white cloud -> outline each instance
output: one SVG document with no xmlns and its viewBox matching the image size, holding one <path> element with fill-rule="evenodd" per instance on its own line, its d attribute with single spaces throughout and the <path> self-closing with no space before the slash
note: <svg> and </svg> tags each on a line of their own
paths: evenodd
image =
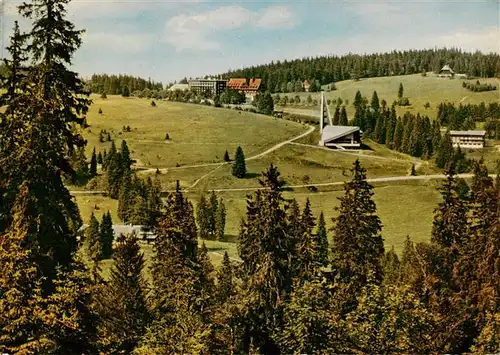
<svg viewBox="0 0 500 355">
<path fill-rule="evenodd" d="M 251 26 L 269 29 L 274 29 L 282 27 L 292 27 L 295 21 L 294 16 L 288 8 L 284 7 L 272 7 L 265 9 L 261 12 L 253 12 L 240 6 L 233 5 L 220 7 L 218 9 L 193 15 L 187 15 L 183 14 L 172 17 L 167 22 L 165 28 L 165 41 L 173 45 L 177 51 L 182 51 L 187 49 L 202 50 L 212 50 L 222 48 L 222 45 L 211 37 L 218 31 L 236 29 L 246 26 Z"/>
<path fill-rule="evenodd" d="M 94 33 L 84 33 L 82 37 L 83 45 L 83 49 L 88 49 L 94 51 L 97 53 L 103 52 L 110 53 L 108 52 L 117 53 L 128 53 L 128 54 L 144 52 L 148 50 L 155 42 L 155 37 L 147 34 L 131 34 L 121 35 L 110 33 Z"/>
<path fill-rule="evenodd" d="M 257 26 L 262 28 L 271 29 L 287 27 L 292 27 L 296 24 L 296 20 L 297 20 L 293 14 L 288 7 L 282 6 L 277 6 L 265 9 L 262 13 L 260 18 L 257 22 Z"/>
</svg>

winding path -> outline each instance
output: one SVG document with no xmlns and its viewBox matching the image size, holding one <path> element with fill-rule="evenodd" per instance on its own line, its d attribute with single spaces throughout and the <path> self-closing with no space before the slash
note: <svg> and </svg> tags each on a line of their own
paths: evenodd
<svg viewBox="0 0 500 355">
<path fill-rule="evenodd" d="M 310 134 L 315 130 L 315 126 L 307 126 L 310 128 L 306 132 L 287 140 L 281 142 L 268 149 L 265 151 L 253 156 L 249 157 L 245 159 L 246 161 L 253 160 L 260 158 L 284 146 L 285 145 L 293 142 Z M 170 170 L 174 170 L 192 168 L 204 167 L 215 166 L 219 167 L 223 165 L 230 164 L 226 162 L 219 163 L 207 163 L 203 164 L 180 166 L 179 167 L 161 168 L 157 169 L 164 174 Z M 139 170 L 139 172 L 144 173 L 152 173 L 156 172 L 157 168 L 149 168 L 145 169 Z M 205 175 L 209 175 L 212 171 Z"/>
</svg>

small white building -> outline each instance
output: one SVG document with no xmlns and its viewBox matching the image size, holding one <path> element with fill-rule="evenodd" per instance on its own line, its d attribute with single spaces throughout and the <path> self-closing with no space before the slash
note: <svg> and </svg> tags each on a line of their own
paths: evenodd
<svg viewBox="0 0 500 355">
<path fill-rule="evenodd" d="M 457 148 L 457 147 L 469 149 L 480 149 L 485 147 L 485 141 L 486 131 L 477 131 L 471 130 L 469 131 L 450 131 L 450 135 L 452 142 L 453 147 Z"/>
<path fill-rule="evenodd" d="M 148 241 L 155 240 L 156 236 L 153 231 L 148 230 L 145 225 L 134 225 L 130 224 L 126 225 L 113 224 L 112 229 L 113 227 L 114 240 L 116 241 L 121 234 L 126 235 L 130 235 L 135 234 L 139 240 L 144 240 Z M 83 234 L 84 232 L 89 226 L 88 224 L 83 224 L 78 230 L 78 234 Z"/>
<path fill-rule="evenodd" d="M 359 127 L 355 126 L 347 126 L 333 125 L 328 106 L 324 97 L 324 92 L 321 93 L 320 116 L 320 129 L 321 137 L 319 145 L 331 148 L 341 149 L 352 148 L 361 148 L 361 132 Z"/>
</svg>

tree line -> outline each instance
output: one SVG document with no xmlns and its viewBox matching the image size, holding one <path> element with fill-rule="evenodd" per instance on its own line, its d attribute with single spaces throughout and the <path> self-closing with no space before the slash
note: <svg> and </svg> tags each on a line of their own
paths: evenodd
<svg viewBox="0 0 500 355">
<path fill-rule="evenodd" d="M 323 85 L 344 80 L 386 76 L 415 74 L 430 72 L 438 73 L 444 64 L 449 64 L 455 72 L 464 73 L 471 77 L 500 77 L 500 57 L 497 53 L 483 54 L 479 52 L 470 53 L 460 50 L 443 48 L 445 49 L 435 49 L 400 51 L 393 51 L 389 53 L 363 55 L 351 54 L 340 56 L 333 55 L 327 56 L 310 57 L 292 60 L 274 61 L 268 64 L 253 66 L 227 72 L 221 75 L 225 78 L 243 77 L 248 79 L 256 77 L 262 78 L 267 90 L 273 92 L 293 92 L 304 91 L 303 84 L 305 80 Z"/>
<path fill-rule="evenodd" d="M 465 104 L 467 105 L 460 104 L 456 106 L 452 103 L 440 103 L 438 106 L 438 111 L 437 118 L 441 125 L 447 126 L 451 129 L 458 130 L 462 130 L 475 129 L 475 122 L 486 122 L 490 120 L 495 120 L 500 119 L 500 104 L 497 102 L 491 102 L 486 105 L 483 101 L 479 104 Z"/>
<path fill-rule="evenodd" d="M 163 91 L 163 83 L 152 81 L 150 77 L 148 80 L 142 78 L 124 74 L 117 75 L 99 74 L 93 74 L 88 83 L 91 92 L 96 94 L 121 95 L 126 91 L 130 93 L 137 92 L 142 92 L 145 90 Z"/>
<path fill-rule="evenodd" d="M 490 84 L 481 84 L 479 80 L 477 80 L 476 83 L 468 82 L 464 81 L 462 85 L 465 88 L 473 92 L 495 91 L 498 88 L 494 85 Z"/>
</svg>

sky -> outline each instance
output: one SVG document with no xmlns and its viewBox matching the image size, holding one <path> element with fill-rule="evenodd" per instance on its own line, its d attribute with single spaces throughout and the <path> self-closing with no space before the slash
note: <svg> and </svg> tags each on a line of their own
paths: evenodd
<svg viewBox="0 0 500 355">
<path fill-rule="evenodd" d="M 77 28 L 86 30 L 82 45 L 73 58 L 73 66 L 84 78 L 96 73 L 118 74 L 125 73 L 167 83 L 179 79 L 222 73 L 228 70 L 280 60 L 333 54 L 386 52 L 394 50 L 453 47 L 469 51 L 500 52 L 500 0 L 464 0 L 460 1 L 442 0 L 355 1 L 319 0 L 272 1 L 184 0 L 72 0 L 68 6 L 68 19 L 76 24 Z M 2 0 L 4 7 L 2 34 L 5 47 L 12 31 L 13 21 L 18 18 L 16 7 L 21 1 Z M 20 25 L 28 29 L 29 22 L 22 20 Z"/>
</svg>

